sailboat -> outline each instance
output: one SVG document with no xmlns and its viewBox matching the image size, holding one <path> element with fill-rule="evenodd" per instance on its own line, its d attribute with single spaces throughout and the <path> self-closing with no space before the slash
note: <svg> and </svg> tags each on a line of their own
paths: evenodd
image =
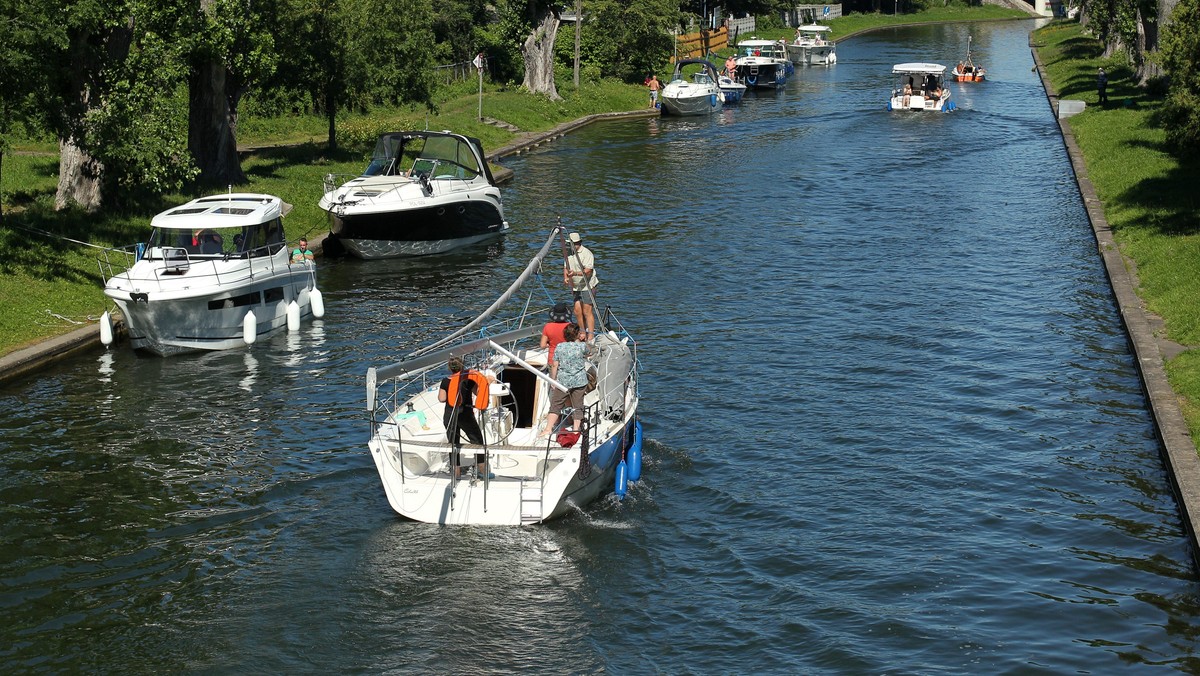
<svg viewBox="0 0 1200 676">
<path fill-rule="evenodd" d="M 975 65 L 972 59 L 970 45 L 972 37 L 968 36 L 968 43 L 966 57 L 964 61 L 960 61 L 958 65 L 951 71 L 951 76 L 954 81 L 965 82 L 972 81 L 977 82 L 984 81 L 986 76 L 986 70 L 981 66 Z"/>
</svg>

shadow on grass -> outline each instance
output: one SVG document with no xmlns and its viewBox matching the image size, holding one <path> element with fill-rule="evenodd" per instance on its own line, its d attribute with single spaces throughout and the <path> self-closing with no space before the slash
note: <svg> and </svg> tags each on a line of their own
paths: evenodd
<svg viewBox="0 0 1200 676">
<path fill-rule="evenodd" d="M 1126 207 L 1135 209 L 1147 216 L 1138 221 L 1140 226 L 1155 229 L 1159 234 L 1171 236 L 1192 235 L 1200 233 L 1200 196 L 1195 188 L 1200 184 L 1200 158 L 1179 159 L 1175 167 L 1163 175 L 1142 180 L 1117 197 L 1117 201 Z M 1143 148 L 1169 155 L 1169 149 L 1162 144 L 1143 141 L 1134 141 L 1127 144 L 1131 148 Z"/>
<path fill-rule="evenodd" d="M 330 163 L 363 162 L 365 167 L 366 158 L 361 150 L 349 150 L 342 148 L 330 153 L 325 144 L 316 144 L 308 142 L 293 146 L 282 146 L 255 150 L 244 162 L 246 177 L 250 181 L 282 178 L 281 169 L 298 165 L 317 165 Z"/>
</svg>

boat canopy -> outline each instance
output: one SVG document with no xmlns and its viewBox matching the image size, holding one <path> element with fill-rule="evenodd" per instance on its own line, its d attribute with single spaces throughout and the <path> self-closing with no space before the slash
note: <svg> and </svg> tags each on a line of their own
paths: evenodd
<svg viewBox="0 0 1200 676">
<path fill-rule="evenodd" d="M 448 131 L 436 132 L 413 131 L 385 133 L 378 139 L 369 164 L 363 172 L 363 176 L 390 176 L 405 175 L 409 172 L 434 172 L 433 179 L 439 176 L 435 163 L 449 163 L 462 168 L 474 175 L 484 174 L 490 183 L 495 183 L 484 156 L 482 142 L 478 139 L 457 134 Z"/>
<path fill-rule="evenodd" d="M 718 76 L 718 72 L 716 66 L 705 59 L 699 58 L 689 58 L 678 61 L 675 65 L 673 81 L 683 79 L 682 73 L 684 68 L 689 65 L 699 65 L 703 68 L 693 77 L 706 73 L 711 77 L 710 81 L 716 83 Z M 704 80 L 696 79 L 695 81 L 699 83 L 708 82 Z"/>
<path fill-rule="evenodd" d="M 944 65 L 929 63 L 904 63 L 894 65 L 892 72 L 894 74 L 902 74 L 906 73 L 913 74 L 929 74 L 942 75 L 946 69 Z"/>
<path fill-rule="evenodd" d="M 812 24 L 810 25 L 799 26 L 797 29 L 798 32 L 808 32 L 819 33 L 831 31 L 831 27 L 824 25 Z"/>
</svg>

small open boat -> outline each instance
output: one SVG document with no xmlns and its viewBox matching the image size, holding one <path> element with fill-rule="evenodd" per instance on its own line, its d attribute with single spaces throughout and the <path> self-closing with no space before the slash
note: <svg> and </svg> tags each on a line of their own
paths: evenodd
<svg viewBox="0 0 1200 676">
<path fill-rule="evenodd" d="M 368 368 L 366 379 L 367 408 L 372 432 L 368 445 L 391 507 L 400 515 L 420 522 L 444 524 L 521 525 L 540 523 L 587 504 L 610 490 L 622 497 L 628 483 L 640 477 L 641 427 L 637 420 L 639 398 L 636 344 L 608 308 L 596 318 L 597 333 L 590 345 L 588 361 L 594 370 L 595 384 L 584 395 L 581 434 L 572 434 L 568 410 L 551 411 L 551 391 L 567 389 L 549 373 L 547 349 L 539 346 L 546 315 L 531 304 L 535 295 L 549 296 L 544 287 L 531 292 L 509 319 L 492 318 L 532 276 L 561 277 L 562 261 L 546 260 L 556 240 L 563 244 L 563 256 L 569 255 L 559 227 L 555 229 L 515 282 L 489 308 L 463 328 L 392 365 Z M 538 434 L 552 412 L 566 427 L 552 430 L 549 438 Z M 447 378 L 447 367 L 460 370 Z M 459 401 L 449 408 L 443 401 Z"/>
<path fill-rule="evenodd" d="M 984 81 L 986 77 L 986 70 L 981 66 L 976 65 L 973 61 L 970 46 L 972 37 L 968 36 L 968 43 L 966 57 L 964 61 L 960 61 L 951 72 L 951 78 L 956 81 L 963 82 L 977 82 Z"/>
</svg>

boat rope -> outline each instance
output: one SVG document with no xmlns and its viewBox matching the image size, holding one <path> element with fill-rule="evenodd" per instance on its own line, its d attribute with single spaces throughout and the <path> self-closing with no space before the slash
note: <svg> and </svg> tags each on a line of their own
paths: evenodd
<svg viewBox="0 0 1200 676">
<path fill-rule="evenodd" d="M 556 237 L 560 236 L 561 226 L 556 226 L 552 231 L 547 241 L 529 262 L 525 269 L 505 292 L 481 314 L 464 326 L 441 340 L 409 356 L 415 356 L 434 351 L 482 326 L 499 308 L 509 301 L 516 292 L 529 278 L 539 271 L 543 260 L 548 253 Z"/>
<path fill-rule="evenodd" d="M 39 229 L 21 225 L 14 222 L 10 218 L 4 221 L 5 227 L 8 227 L 23 230 L 50 238 L 69 242 L 87 247 L 116 252 L 120 252 L 120 249 L 98 245 L 74 239 L 53 233 Z"/>
</svg>

